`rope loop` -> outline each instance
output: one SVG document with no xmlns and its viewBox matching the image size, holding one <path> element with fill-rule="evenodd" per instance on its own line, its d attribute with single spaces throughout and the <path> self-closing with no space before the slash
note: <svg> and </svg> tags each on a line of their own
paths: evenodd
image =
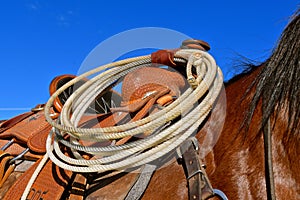
<svg viewBox="0 0 300 200">
<path fill-rule="evenodd" d="M 45 107 L 45 115 L 47 120 L 53 127 L 47 139 L 46 147 L 49 158 L 58 166 L 65 169 L 76 172 L 105 172 L 111 170 L 123 170 L 127 168 L 137 167 L 155 160 L 176 149 L 181 143 L 194 134 L 210 112 L 221 90 L 223 83 L 223 75 L 212 56 L 207 52 L 197 49 L 181 49 L 176 52 L 174 56 L 174 63 L 186 64 L 186 75 L 191 87 L 187 89 L 171 103 L 164 107 L 158 111 L 139 120 L 119 125 L 100 128 L 88 128 L 78 127 L 80 121 L 88 107 L 99 94 L 118 80 L 134 70 L 146 66 L 152 65 L 150 55 L 127 59 L 101 66 L 85 73 L 71 80 L 56 91 L 49 99 Z M 53 120 L 50 115 L 50 109 L 54 101 L 65 89 L 81 80 L 85 79 L 92 75 L 96 75 L 79 87 L 66 101 L 62 109 L 59 120 Z M 119 145 L 111 145 L 100 147 L 85 145 L 80 141 L 96 142 L 100 142 L 116 140 L 125 138 L 129 136 L 135 136 L 146 132 L 148 136 L 138 140 Z M 68 157 L 62 150 L 62 146 L 71 150 L 73 155 Z M 82 156 L 82 152 L 88 153 L 92 159 L 86 159 Z"/>
</svg>

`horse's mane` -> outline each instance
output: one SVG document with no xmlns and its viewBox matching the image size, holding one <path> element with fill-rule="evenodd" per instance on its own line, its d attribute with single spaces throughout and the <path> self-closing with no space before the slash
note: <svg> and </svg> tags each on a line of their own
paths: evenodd
<svg viewBox="0 0 300 200">
<path fill-rule="evenodd" d="M 287 133 L 291 133 L 299 135 L 300 121 L 300 111 L 299 107 L 300 103 L 300 39 L 300 20 L 299 9 L 294 15 L 289 23 L 281 35 L 280 39 L 276 47 L 273 51 L 271 56 L 264 62 L 260 73 L 249 88 L 249 90 L 255 88 L 255 93 L 251 102 L 250 107 L 246 115 L 245 121 L 248 126 L 261 97 L 263 100 L 262 128 L 265 125 L 269 117 L 274 113 L 275 120 L 277 116 L 276 114 L 283 110 L 287 113 L 289 125 L 285 136 L 292 135 Z M 253 70 L 257 66 L 253 66 L 253 64 L 249 64 L 247 70 L 248 72 Z M 239 78 L 241 76 L 238 76 L 233 79 Z"/>
</svg>

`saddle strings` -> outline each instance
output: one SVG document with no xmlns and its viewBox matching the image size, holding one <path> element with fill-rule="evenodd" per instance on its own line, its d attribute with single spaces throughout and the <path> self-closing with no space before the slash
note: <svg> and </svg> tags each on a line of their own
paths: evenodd
<svg viewBox="0 0 300 200">
<path fill-rule="evenodd" d="M 140 166 L 155 160 L 159 158 L 173 150 L 194 133 L 208 115 L 221 90 L 223 83 L 223 77 L 220 69 L 216 64 L 212 56 L 206 52 L 199 50 L 183 49 L 178 51 L 175 55 L 174 61 L 179 62 L 186 62 L 187 78 L 192 87 L 188 89 L 172 103 L 163 109 L 140 120 L 116 126 L 101 128 L 83 128 L 77 127 L 79 122 L 85 111 L 99 93 L 103 91 L 110 85 L 117 80 L 135 69 L 151 64 L 151 59 L 150 55 L 133 58 L 120 61 L 105 65 L 85 73 L 75 78 L 57 90 L 50 98 L 45 107 L 45 113 L 47 121 L 54 127 L 48 136 L 46 147 L 49 158 L 58 166 L 65 169 L 76 172 L 104 172 L 112 170 L 123 170 L 127 168 Z M 49 111 L 55 98 L 70 86 L 83 79 L 100 71 L 104 71 L 87 82 L 75 91 L 67 100 L 64 105 L 60 116 L 60 120 L 56 121 L 52 120 Z M 120 139 L 129 136 L 134 136 L 146 132 L 151 132 L 150 136 L 140 139 L 136 141 L 117 146 L 94 147 L 84 146 L 80 144 L 78 140 L 85 140 L 97 142 L 109 140 Z M 84 159 L 77 151 L 82 151 L 97 156 L 101 155 L 103 157 L 88 160 Z M 71 149 L 75 158 L 67 156 L 61 151 L 60 145 L 64 145 Z M 170 126 L 164 126 L 179 116 L 182 118 Z M 196 69 L 197 79 L 192 74 L 192 67 Z M 67 134 L 71 137 L 70 141 L 64 139 Z M 198 99 L 202 99 L 199 104 Z"/>
</svg>

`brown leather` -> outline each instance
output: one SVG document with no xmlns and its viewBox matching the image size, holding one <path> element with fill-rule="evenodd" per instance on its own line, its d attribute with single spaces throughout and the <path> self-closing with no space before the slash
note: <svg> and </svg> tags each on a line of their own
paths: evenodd
<svg viewBox="0 0 300 200">
<path fill-rule="evenodd" d="M 107 104 L 110 105 L 110 100 L 113 99 L 114 103 L 117 105 L 119 105 L 121 97 L 120 96 L 116 91 L 110 88 L 101 93 L 96 99 L 97 103 L 96 103 L 90 107 L 88 107 L 87 111 L 93 113 L 93 115 L 96 110 L 96 114 L 103 113 L 107 112 L 102 108 L 106 108 L 106 105 L 104 105 L 102 100 L 106 101 Z M 85 79 L 81 80 L 73 85 L 69 87 L 61 94 L 54 100 L 53 105 L 54 111 L 60 113 L 62 109 L 63 105 L 66 100 L 74 91 L 75 90 L 87 81 L 89 79 L 83 78 Z M 67 74 L 65 75 L 61 75 L 54 78 L 51 82 L 49 88 L 50 95 L 54 95 L 52 94 L 59 88 L 76 77 L 75 75 L 71 75 Z"/>
<path fill-rule="evenodd" d="M 15 171 L 11 173 L 11 174 L 4 183 L 0 189 L 0 199 L 2 200 L 4 197 L 6 193 L 9 189 L 17 180 L 23 173 L 24 172 L 17 172 Z"/>
<path fill-rule="evenodd" d="M 26 171 L 26 173 L 23 173 L 14 183 L 9 189 L 6 193 L 3 199 L 3 200 L 8 199 L 6 200 L 16 199 L 20 199 L 26 187 L 26 185 L 31 177 L 31 176 L 34 172 L 37 166 L 40 161 L 41 160 L 39 160 Z"/>
<path fill-rule="evenodd" d="M 65 80 L 65 82 L 67 82 L 71 80 L 77 76 L 73 75 L 65 74 L 67 75 L 63 75 L 55 77 L 51 82 L 49 86 L 49 91 L 51 96 L 61 85 L 62 87 L 63 83 L 61 81 Z M 63 105 L 59 98 L 56 98 L 53 103 L 54 110 L 60 113 L 62 109 Z"/>
<path fill-rule="evenodd" d="M 72 200 L 83 200 L 84 198 L 87 185 L 87 178 L 83 175 L 85 174 L 76 173 L 75 176 L 74 181 L 72 183 L 72 187 L 70 193 L 69 199 Z"/>
<path fill-rule="evenodd" d="M 41 153 L 45 153 L 46 149 L 45 148 L 45 143 L 46 137 L 50 131 L 52 127 L 51 128 L 50 124 L 46 121 L 43 110 L 38 112 L 30 115 L 29 116 L 5 131 L 0 134 L 0 138 L 4 139 L 8 139 L 15 138 L 17 143 L 23 144 L 28 146 L 32 152 Z"/>
<path fill-rule="evenodd" d="M 189 47 L 193 49 L 193 48 L 198 49 L 205 50 L 203 51 L 208 51 L 210 50 L 210 46 L 209 43 L 206 42 L 202 40 L 192 39 L 186 39 L 188 40 L 184 40 L 182 43 L 182 47 L 186 47 L 187 48 Z"/>
<path fill-rule="evenodd" d="M 183 49 L 196 49 L 200 50 L 205 51 L 205 47 L 204 49 L 201 45 L 195 44 L 188 44 L 180 47 Z"/>
<path fill-rule="evenodd" d="M 36 120 L 38 119 L 44 115 L 40 112 L 39 112 L 25 118 L 21 121 L 20 121 L 12 127 L 8 129 L 0 134 L 0 138 L 3 139 L 16 138 L 17 141 L 24 143 L 26 143 L 28 139 L 32 134 L 32 130 L 39 129 L 44 126 L 45 123 L 40 125 L 40 124 L 44 119 L 42 121 Z"/>
<path fill-rule="evenodd" d="M 2 124 L 6 121 L 8 120 L 0 120 L 0 128 Z"/>
<path fill-rule="evenodd" d="M 26 112 L 16 116 L 8 120 L 1 120 L 0 127 L 0 133 L 1 133 L 11 128 L 20 122 L 37 112 L 43 109 L 44 104 L 39 104 L 35 106 L 37 107 L 32 108 L 32 109 L 30 112 Z M 0 134 L 0 139 L 2 138 L 2 134 Z"/>
<path fill-rule="evenodd" d="M 27 199 L 54 199 L 52 200 L 60 199 L 71 181 L 72 172 L 59 168 L 53 164 L 51 160 L 48 160 L 42 171 L 41 171 L 33 185 Z M 8 191 L 5 195 L 3 200 L 20 199 L 26 187 L 28 182 L 41 160 L 39 160 L 33 165 L 20 177 L 18 179 Z"/>
<path fill-rule="evenodd" d="M 81 126 L 86 127 L 104 127 L 113 126 L 117 124 L 135 121 L 141 119 L 151 113 L 155 112 L 154 103 L 163 106 L 173 101 L 173 96 L 179 96 L 182 90 L 187 86 L 185 80 L 179 73 L 156 67 L 144 67 L 133 71 L 126 75 L 123 81 L 122 88 L 122 99 L 121 106 L 110 109 L 112 113 L 101 115 L 93 119 L 86 120 L 86 118 L 81 122 Z M 128 141 L 132 137 L 130 136 L 117 141 L 115 145 L 121 145 Z"/>
<path fill-rule="evenodd" d="M 177 66 L 175 62 L 174 61 L 174 55 L 177 50 L 177 49 L 173 50 L 159 50 L 151 54 L 151 62 L 154 63 L 160 64 L 168 66 L 173 67 Z"/>
<path fill-rule="evenodd" d="M 174 97 L 172 95 L 168 94 L 166 95 L 165 95 L 161 97 L 158 99 L 157 98 L 157 103 L 162 106 L 166 105 L 170 103 L 174 100 Z"/>
<path fill-rule="evenodd" d="M 10 154 L 10 155 L 14 156 L 14 157 L 19 155 L 27 148 L 26 145 L 19 144 L 17 143 L 12 143 L 6 150 L 5 148 L 5 152 Z M 24 159 L 31 160 L 37 160 L 42 157 L 42 155 L 34 153 L 29 151 L 24 155 Z M 0 140 L 0 147 L 2 147 L 8 143 L 10 141 L 8 140 Z"/>
<path fill-rule="evenodd" d="M 136 102 L 137 101 L 141 101 L 141 99 L 145 99 L 145 95 L 150 92 L 156 91 L 157 88 L 165 87 L 170 89 L 170 94 L 173 96 L 178 96 L 183 89 L 187 86 L 185 78 L 183 76 L 176 72 L 161 68 L 155 67 L 144 67 L 136 70 L 126 75 L 123 82 L 122 89 L 122 101 L 121 105 L 126 106 Z"/>
<path fill-rule="evenodd" d="M 42 131 L 38 132 L 37 133 L 32 135 L 28 138 L 27 145 L 30 149 L 30 150 L 39 154 L 43 154 L 46 153 L 46 141 L 49 133 L 51 129 L 51 128 L 48 124 Z"/>
<path fill-rule="evenodd" d="M 181 145 L 180 149 L 182 153 L 183 165 L 187 179 L 188 184 L 189 196 L 189 200 L 204 200 L 214 196 L 214 192 L 212 190 L 209 182 L 208 181 L 207 176 L 205 172 L 205 170 L 202 165 L 198 154 L 198 149 L 193 145 L 197 145 L 198 144 L 194 144 L 192 140 L 187 140 Z"/>
<path fill-rule="evenodd" d="M 9 154 L 4 152 L 5 151 L 0 150 L 0 189 L 4 183 L 12 172 L 14 171 L 15 165 L 10 163 L 10 162 L 13 157 Z"/>
<path fill-rule="evenodd" d="M 27 113 L 23 113 L 10 119 L 5 121 L 0 124 L 0 132 L 1 133 L 12 127 L 23 120 L 30 116 L 34 114 L 34 112 L 25 112 Z M 1 138 L 1 134 L 0 134 L 0 138 Z"/>
<path fill-rule="evenodd" d="M 128 74 L 124 79 L 122 86 L 122 98 L 121 107 L 111 109 L 112 113 L 99 116 L 102 120 L 91 127 L 99 126 L 103 127 L 108 126 L 113 126 L 125 119 L 129 114 L 133 117 L 128 121 L 135 121 L 141 119 L 151 112 L 153 105 L 157 103 L 163 106 L 172 101 L 174 96 L 179 96 L 181 92 L 187 85 L 184 77 L 175 72 L 172 72 L 161 68 L 145 67 L 136 70 Z M 65 187 L 69 186 L 71 189 L 70 197 L 73 199 L 82 199 L 84 195 L 84 191 L 86 187 L 86 178 L 80 174 L 74 174 L 71 172 L 60 169 L 48 160 L 33 185 L 28 197 L 30 199 L 40 198 L 47 199 L 60 199 L 62 195 L 69 195 L 66 193 L 64 194 Z M 10 127 L 1 133 L 0 137 L 5 139 L 16 138 L 16 141 L 29 147 L 31 151 L 40 154 L 45 153 L 45 142 L 51 126 L 46 122 L 43 111 L 39 111 L 24 118 L 14 125 Z M 38 161 L 27 171 L 22 175 L 8 192 L 4 199 L 19 199 L 21 196 L 31 176 L 40 161 Z M 152 54 L 152 62 L 170 66 L 177 66 L 173 60 L 175 50 L 162 50 Z M 61 78 L 73 79 L 75 76 L 70 75 L 66 75 L 55 78 L 50 85 L 50 93 L 53 94 L 59 87 Z M 54 103 L 56 111 L 60 111 L 63 104 L 58 97 Z M 131 138 L 129 137 L 121 140 L 117 141 L 117 146 L 126 142 Z M 92 124 L 84 122 L 84 127 Z M 121 116 L 118 112 L 122 112 Z"/>
</svg>

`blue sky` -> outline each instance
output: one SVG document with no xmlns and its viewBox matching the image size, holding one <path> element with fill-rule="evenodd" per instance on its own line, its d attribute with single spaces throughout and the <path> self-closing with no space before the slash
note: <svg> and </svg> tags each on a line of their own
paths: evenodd
<svg viewBox="0 0 300 200">
<path fill-rule="evenodd" d="M 0 83 L 1 87 L 0 110 L 0 119 L 5 119 L 26 111 L 37 104 L 46 102 L 49 98 L 48 85 L 55 76 L 63 74 L 77 74 L 80 67 L 87 56 L 101 42 L 123 31 L 145 27 L 156 27 L 169 29 L 209 42 L 212 48 L 210 52 L 215 58 L 222 70 L 227 80 L 237 71 L 231 66 L 237 64 L 238 54 L 254 60 L 262 61 L 267 58 L 292 14 L 297 8 L 299 1 L 294 0 L 240 1 L 135 1 L 81 1 L 77 0 L 69 1 L 60 1 L 56 0 L 50 1 L 29 0 L 11 1 L 0 1 L 0 54 L 1 68 Z M 118 43 L 112 49 L 118 49 Z"/>
</svg>

